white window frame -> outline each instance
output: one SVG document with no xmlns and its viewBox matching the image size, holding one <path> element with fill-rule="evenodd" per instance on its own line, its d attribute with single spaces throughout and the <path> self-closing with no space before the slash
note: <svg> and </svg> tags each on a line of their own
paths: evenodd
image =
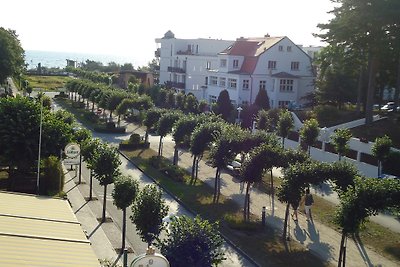
<svg viewBox="0 0 400 267">
<path fill-rule="evenodd" d="M 266 81 L 264 80 L 260 80 L 259 83 L 259 89 L 266 89 Z"/>
<path fill-rule="evenodd" d="M 244 79 L 242 85 L 242 89 L 245 90 L 249 90 L 249 82 L 251 82 L 247 79 Z"/>
<path fill-rule="evenodd" d="M 280 88 L 279 86 L 280 92 L 291 92 L 289 93 L 293 92 L 294 82 L 294 80 L 292 79 L 281 79 L 280 82 Z"/>
<path fill-rule="evenodd" d="M 281 45 L 279 45 L 278 50 L 281 52 L 283 52 L 283 46 Z"/>
<path fill-rule="evenodd" d="M 287 46 L 287 52 L 292 52 L 292 47 L 291 46 Z"/>
<path fill-rule="evenodd" d="M 235 69 L 239 68 L 239 60 L 238 59 L 234 59 L 233 62 L 233 68 Z"/>
<path fill-rule="evenodd" d="M 210 76 L 209 82 L 211 86 L 217 86 L 218 84 L 218 77 L 214 76 Z"/>
<path fill-rule="evenodd" d="M 225 68 L 227 64 L 227 60 L 225 59 L 221 59 L 220 62 L 220 66 L 221 68 Z"/>
<path fill-rule="evenodd" d="M 291 64 L 291 70 L 294 71 L 298 71 L 299 69 L 300 62 L 298 61 L 292 61 Z"/>
<path fill-rule="evenodd" d="M 222 87 L 226 87 L 226 78 L 224 77 L 219 77 L 219 86 Z"/>
<path fill-rule="evenodd" d="M 277 62 L 272 60 L 268 61 L 268 69 L 276 69 Z"/>
<path fill-rule="evenodd" d="M 231 89 L 236 89 L 237 87 L 237 79 L 229 78 L 228 79 L 228 87 Z"/>
</svg>

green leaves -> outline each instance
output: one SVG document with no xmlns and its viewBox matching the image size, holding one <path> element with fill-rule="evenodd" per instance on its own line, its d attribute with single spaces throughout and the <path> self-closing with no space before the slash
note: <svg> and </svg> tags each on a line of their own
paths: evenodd
<svg viewBox="0 0 400 267">
<path fill-rule="evenodd" d="M 388 156 L 389 155 L 392 144 L 392 142 L 390 138 L 386 135 L 384 136 L 379 138 L 379 137 L 375 139 L 375 142 L 372 147 L 372 152 L 375 157 L 380 161 L 381 161 L 385 160 Z"/>
<path fill-rule="evenodd" d="M 141 236 L 142 240 L 150 245 L 153 241 L 160 233 L 164 228 L 162 219 L 167 216 L 168 212 L 168 207 L 165 202 L 162 198 L 162 193 L 156 186 L 152 185 L 146 185 L 139 194 L 132 208 L 133 215 L 130 217 L 132 221 L 136 226 L 138 234 Z"/>
<path fill-rule="evenodd" d="M 15 31 L 9 29 L 7 30 L 0 26 L 0 83 L 2 83 L 7 77 L 16 75 L 22 71 L 24 67 L 24 51 L 21 45 L 17 35 Z"/>
<path fill-rule="evenodd" d="M 162 254 L 165 255 L 172 266 L 180 267 L 191 266 L 216 266 L 225 259 L 224 254 L 222 250 L 223 240 L 218 231 L 219 226 L 218 223 L 212 223 L 197 216 L 193 219 L 186 216 L 173 218 L 170 224 L 168 237 L 157 244 L 160 249 Z"/>
<path fill-rule="evenodd" d="M 99 180 L 100 185 L 107 185 L 113 183 L 115 178 L 120 175 L 119 166 L 121 163 L 117 149 L 109 147 L 107 144 L 102 144 L 98 149 L 95 157 L 92 163 L 95 178 Z"/>
<path fill-rule="evenodd" d="M 349 146 L 348 143 L 352 136 L 352 135 L 349 129 L 343 129 L 345 128 L 341 129 L 336 129 L 334 133 L 331 137 L 332 140 L 336 151 L 339 153 L 339 157 L 340 156 L 344 154 L 349 150 Z"/>
<path fill-rule="evenodd" d="M 119 209 L 123 209 L 129 207 L 134 201 L 139 190 L 138 186 L 138 182 L 131 177 L 129 175 L 128 177 L 124 176 L 120 176 L 115 180 L 114 185 L 114 189 L 112 193 L 112 194 L 114 201 L 114 205 L 116 205 Z"/>
</svg>

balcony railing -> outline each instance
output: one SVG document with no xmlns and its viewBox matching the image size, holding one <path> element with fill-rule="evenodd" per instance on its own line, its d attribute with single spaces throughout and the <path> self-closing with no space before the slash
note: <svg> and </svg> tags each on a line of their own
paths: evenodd
<svg viewBox="0 0 400 267">
<path fill-rule="evenodd" d="M 168 87 L 172 87 L 181 89 L 185 89 L 185 83 L 176 82 L 170 81 L 166 81 L 165 84 Z"/>
<path fill-rule="evenodd" d="M 183 73 L 185 73 L 185 70 L 183 68 L 175 67 L 168 67 L 168 72 Z"/>
</svg>

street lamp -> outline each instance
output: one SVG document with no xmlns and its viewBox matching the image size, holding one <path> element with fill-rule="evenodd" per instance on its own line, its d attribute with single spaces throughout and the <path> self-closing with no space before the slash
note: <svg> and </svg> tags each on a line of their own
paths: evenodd
<svg viewBox="0 0 400 267">
<path fill-rule="evenodd" d="M 237 109 L 238 113 L 237 123 L 240 123 L 240 114 L 243 109 L 243 108 L 239 106 Z"/>
<path fill-rule="evenodd" d="M 109 86 L 113 85 L 112 84 L 112 78 L 110 77 L 108 77 L 109 81 Z"/>
<path fill-rule="evenodd" d="M 37 195 L 39 195 L 40 177 L 40 168 L 41 150 L 42 132 L 42 120 L 43 100 L 43 96 L 41 96 L 40 99 L 40 122 L 39 133 L 38 156 L 37 173 L 37 179 L 36 183 L 37 191 Z"/>
</svg>

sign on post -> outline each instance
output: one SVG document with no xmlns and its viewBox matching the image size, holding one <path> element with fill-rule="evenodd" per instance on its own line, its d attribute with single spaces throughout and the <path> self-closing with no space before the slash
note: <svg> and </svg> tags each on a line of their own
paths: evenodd
<svg viewBox="0 0 400 267">
<path fill-rule="evenodd" d="M 78 144 L 74 143 L 69 143 L 71 144 L 67 144 L 64 151 L 66 156 L 69 158 L 77 158 L 80 154 L 80 146 Z"/>
<path fill-rule="evenodd" d="M 130 266 L 131 267 L 170 267 L 170 265 L 167 259 L 162 255 L 158 253 L 155 253 L 154 249 L 150 247 L 145 254 L 140 255 L 134 259 Z"/>
</svg>

